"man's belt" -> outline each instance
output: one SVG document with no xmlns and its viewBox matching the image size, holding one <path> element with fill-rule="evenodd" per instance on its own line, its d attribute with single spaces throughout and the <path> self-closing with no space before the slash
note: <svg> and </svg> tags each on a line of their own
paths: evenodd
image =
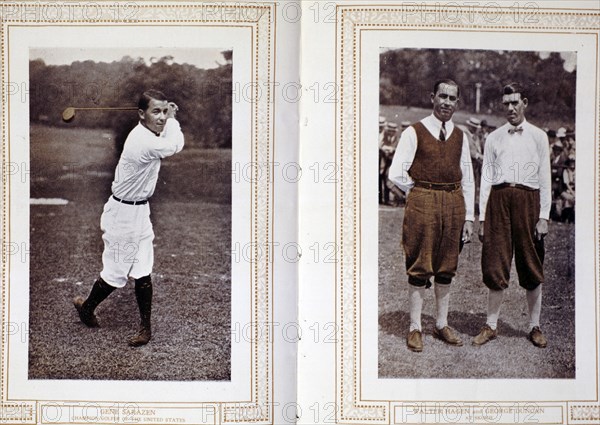
<svg viewBox="0 0 600 425">
<path fill-rule="evenodd" d="M 119 198 L 114 195 L 112 195 L 113 199 L 117 201 L 118 202 L 129 205 L 143 205 L 148 203 L 148 199 L 137 201 L 131 201 L 123 200 Z"/>
<path fill-rule="evenodd" d="M 415 187 L 418 187 L 432 190 L 453 191 L 461 188 L 461 182 L 451 183 L 435 183 L 420 181 L 415 181 Z"/>
<path fill-rule="evenodd" d="M 530 191 L 534 191 L 539 190 L 522 184 L 514 183 L 508 183 L 504 182 L 506 183 L 496 184 L 498 185 L 493 185 L 492 188 L 497 189 L 507 188 L 508 187 L 521 189 Z"/>
</svg>

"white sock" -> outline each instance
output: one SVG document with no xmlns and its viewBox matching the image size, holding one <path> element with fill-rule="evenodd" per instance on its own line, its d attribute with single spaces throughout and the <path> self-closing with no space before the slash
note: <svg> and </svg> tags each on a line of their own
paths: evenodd
<svg viewBox="0 0 600 425">
<path fill-rule="evenodd" d="M 536 289 L 526 291 L 527 295 L 527 301 L 529 310 L 530 330 L 536 326 L 540 327 L 540 321 L 542 298 L 542 285 L 538 285 Z"/>
<path fill-rule="evenodd" d="M 496 331 L 501 305 L 503 301 L 504 291 L 502 290 L 489 290 L 488 297 L 488 308 L 487 323 L 490 328 Z"/>
<path fill-rule="evenodd" d="M 437 312 L 436 319 L 436 327 L 440 330 L 448 325 L 447 317 L 448 318 L 449 303 L 450 293 L 450 284 L 441 284 L 435 283 L 434 292 L 435 290 Z"/>
<path fill-rule="evenodd" d="M 418 287 L 409 284 L 409 298 L 410 320 L 410 327 L 409 331 L 417 330 L 421 331 L 421 317 L 425 288 L 423 287 Z"/>
</svg>

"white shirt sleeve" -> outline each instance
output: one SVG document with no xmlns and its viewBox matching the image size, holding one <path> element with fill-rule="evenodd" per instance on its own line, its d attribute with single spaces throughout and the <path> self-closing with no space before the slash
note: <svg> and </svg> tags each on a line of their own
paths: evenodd
<svg viewBox="0 0 600 425">
<path fill-rule="evenodd" d="M 551 169 L 549 147 L 549 143 L 547 135 L 542 132 L 538 145 L 540 162 L 538 170 L 539 176 L 540 206 L 540 218 L 548 220 L 550 213 L 552 201 L 551 188 L 552 181 L 551 176 Z"/>
<path fill-rule="evenodd" d="M 463 143 L 461 155 L 461 162 L 462 180 L 461 182 L 463 194 L 465 202 L 466 213 L 465 220 L 474 221 L 474 206 L 475 188 L 471 157 L 470 152 L 469 141 L 467 135 L 463 132 Z"/>
<path fill-rule="evenodd" d="M 408 173 L 415 156 L 417 148 L 417 139 L 416 132 L 412 126 L 404 130 L 402 133 L 395 152 L 388 174 L 388 178 L 403 191 L 407 194 L 414 185 L 414 182 Z"/>
<path fill-rule="evenodd" d="M 479 221 L 482 222 L 485 220 L 485 215 L 487 203 L 496 171 L 494 147 L 494 134 L 491 132 L 486 141 L 486 145 L 484 150 L 482 168 L 480 182 L 479 213 Z"/>
<path fill-rule="evenodd" d="M 178 121 L 174 118 L 169 118 L 162 133 L 156 139 L 157 143 L 153 143 L 152 145 L 147 151 L 144 156 L 146 160 L 161 159 L 173 155 L 181 151 L 184 145 L 184 137 Z"/>
</svg>

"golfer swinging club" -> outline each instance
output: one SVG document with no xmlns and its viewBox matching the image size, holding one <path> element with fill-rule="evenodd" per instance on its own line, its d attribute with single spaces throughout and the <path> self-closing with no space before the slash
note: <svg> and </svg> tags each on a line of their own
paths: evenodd
<svg viewBox="0 0 600 425">
<path fill-rule="evenodd" d="M 150 217 L 149 199 L 154 192 L 162 159 L 181 151 L 184 144 L 184 137 L 175 116 L 178 109 L 176 104 L 168 101 L 166 96 L 162 92 L 155 90 L 148 90 L 140 96 L 138 103 L 139 124 L 129 133 L 116 169 L 112 189 L 112 194 L 104 206 L 100 225 L 103 233 L 104 249 L 102 257 L 103 267 L 99 277 L 95 282 L 87 299 L 76 297 L 73 301 L 82 322 L 89 327 L 99 327 L 98 321 L 94 313 L 97 306 L 117 288 L 123 288 L 131 276 L 135 281 L 135 293 L 141 317 L 141 324 L 138 334 L 131 337 L 128 341 L 129 345 L 134 347 L 147 344 L 151 338 L 151 322 L 152 288 L 151 275 L 153 263 L 153 244 L 154 234 Z"/>
</svg>

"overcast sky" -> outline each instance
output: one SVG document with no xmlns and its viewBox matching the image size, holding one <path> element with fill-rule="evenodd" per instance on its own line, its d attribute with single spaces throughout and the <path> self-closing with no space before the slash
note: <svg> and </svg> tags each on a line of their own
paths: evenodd
<svg viewBox="0 0 600 425">
<path fill-rule="evenodd" d="M 224 48 L 220 49 L 208 48 L 197 48 L 193 49 L 187 48 L 176 49 L 172 48 L 108 48 L 104 49 L 94 48 L 86 48 L 82 49 L 72 48 L 32 48 L 30 51 L 30 60 L 41 59 L 48 65 L 69 65 L 75 61 L 80 61 L 91 60 L 97 62 L 109 62 L 118 61 L 125 56 L 129 56 L 135 59 L 142 57 L 149 64 L 152 57 L 158 58 L 166 56 L 174 56 L 174 62 L 182 64 L 187 63 L 202 69 L 214 68 L 218 66 L 217 62 L 224 65 L 225 61 L 220 52 L 232 49 Z"/>
</svg>

